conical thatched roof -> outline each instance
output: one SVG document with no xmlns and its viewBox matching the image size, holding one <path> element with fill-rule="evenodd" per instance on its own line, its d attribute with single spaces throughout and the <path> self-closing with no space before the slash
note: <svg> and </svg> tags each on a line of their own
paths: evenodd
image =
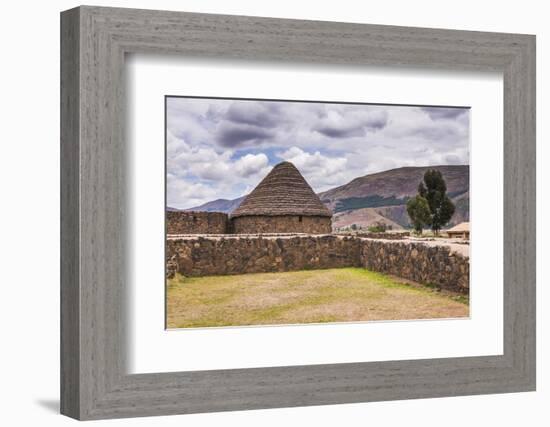
<svg viewBox="0 0 550 427">
<path fill-rule="evenodd" d="M 259 215 L 273 216 L 286 215 L 320 216 L 331 217 L 331 213 L 324 205 L 295 166 L 289 162 L 283 162 L 276 165 L 271 171 L 243 201 L 237 209 L 232 213 L 232 217 Z"/>
</svg>

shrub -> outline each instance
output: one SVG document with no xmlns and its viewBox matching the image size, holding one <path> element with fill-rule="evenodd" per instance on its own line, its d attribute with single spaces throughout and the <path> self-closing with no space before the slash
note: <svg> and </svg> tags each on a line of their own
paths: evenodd
<svg viewBox="0 0 550 427">
<path fill-rule="evenodd" d="M 385 233 L 388 228 L 388 226 L 384 223 L 379 221 L 377 222 L 376 222 L 372 225 L 368 227 L 368 231 L 374 233 Z"/>
</svg>

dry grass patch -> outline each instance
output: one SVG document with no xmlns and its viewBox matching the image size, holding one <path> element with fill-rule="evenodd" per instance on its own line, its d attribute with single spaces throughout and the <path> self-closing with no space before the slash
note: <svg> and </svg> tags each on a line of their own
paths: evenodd
<svg viewBox="0 0 550 427">
<path fill-rule="evenodd" d="M 168 281 L 167 290 L 167 327 L 172 328 L 314 323 L 331 322 L 420 319 L 468 317 L 469 313 L 468 298 L 440 293 L 429 287 L 401 283 L 399 279 L 359 268 L 343 268 L 339 269 L 318 270 L 276 273 L 266 273 L 226 276 L 214 276 L 194 278 L 177 277 Z"/>
</svg>

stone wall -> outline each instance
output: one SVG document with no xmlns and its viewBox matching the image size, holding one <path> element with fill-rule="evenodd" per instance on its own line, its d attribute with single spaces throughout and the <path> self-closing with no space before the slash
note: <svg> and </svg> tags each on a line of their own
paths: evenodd
<svg viewBox="0 0 550 427">
<path fill-rule="evenodd" d="M 245 216 L 232 218 L 232 232 L 236 234 L 259 233 L 297 233 L 320 234 L 330 234 L 332 230 L 330 217 L 311 216 L 288 216 Z"/>
<path fill-rule="evenodd" d="M 410 236 L 410 232 L 406 231 L 407 232 L 379 232 L 359 231 L 348 233 L 346 234 L 351 235 L 359 237 L 375 239 L 397 240 L 401 240 L 405 238 Z M 345 234 L 344 232 L 340 234 Z"/>
<path fill-rule="evenodd" d="M 274 236 L 226 235 L 228 236 L 191 236 L 167 240 L 167 276 L 171 277 L 177 272 L 185 276 L 221 275 L 350 267 L 364 267 L 370 270 L 390 274 L 420 283 L 437 285 L 443 289 L 464 293 L 469 293 L 469 259 L 459 254 L 451 253 L 447 246 L 430 246 L 420 243 L 368 239 L 351 236 L 324 235 Z"/>
<path fill-rule="evenodd" d="M 176 234 L 224 234 L 228 232 L 229 219 L 227 214 L 219 212 L 203 212 L 181 211 L 167 211 L 166 216 L 167 234 L 171 235 Z"/>
<path fill-rule="evenodd" d="M 171 239 L 167 241 L 167 260 L 169 275 L 175 271 L 187 276 L 221 275 L 266 272 L 274 272 L 359 266 L 360 241 L 356 238 L 324 235 L 322 236 L 285 236 L 275 237 L 253 236 L 193 237 L 178 239 Z"/>
<path fill-rule="evenodd" d="M 419 243 L 403 242 L 393 242 L 377 240 L 363 239 L 361 247 L 361 264 L 369 270 L 390 274 L 424 284 L 433 284 L 447 290 L 464 293 L 468 293 L 469 287 L 469 258 L 456 253 L 452 253 L 447 246 L 430 246 Z"/>
</svg>

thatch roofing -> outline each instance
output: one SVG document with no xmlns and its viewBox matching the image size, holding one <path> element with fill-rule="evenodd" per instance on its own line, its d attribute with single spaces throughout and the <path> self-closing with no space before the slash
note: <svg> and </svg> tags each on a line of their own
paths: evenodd
<svg viewBox="0 0 550 427">
<path fill-rule="evenodd" d="M 445 231 L 450 232 L 469 232 L 470 228 L 469 227 L 469 222 L 463 222 L 459 224 L 458 224 L 451 228 Z"/>
<path fill-rule="evenodd" d="M 295 166 L 289 162 L 281 162 L 275 166 L 250 194 L 246 197 L 237 209 L 232 213 L 232 217 L 259 215 L 269 216 L 292 215 L 332 217 L 331 213 L 321 201 Z"/>
</svg>

